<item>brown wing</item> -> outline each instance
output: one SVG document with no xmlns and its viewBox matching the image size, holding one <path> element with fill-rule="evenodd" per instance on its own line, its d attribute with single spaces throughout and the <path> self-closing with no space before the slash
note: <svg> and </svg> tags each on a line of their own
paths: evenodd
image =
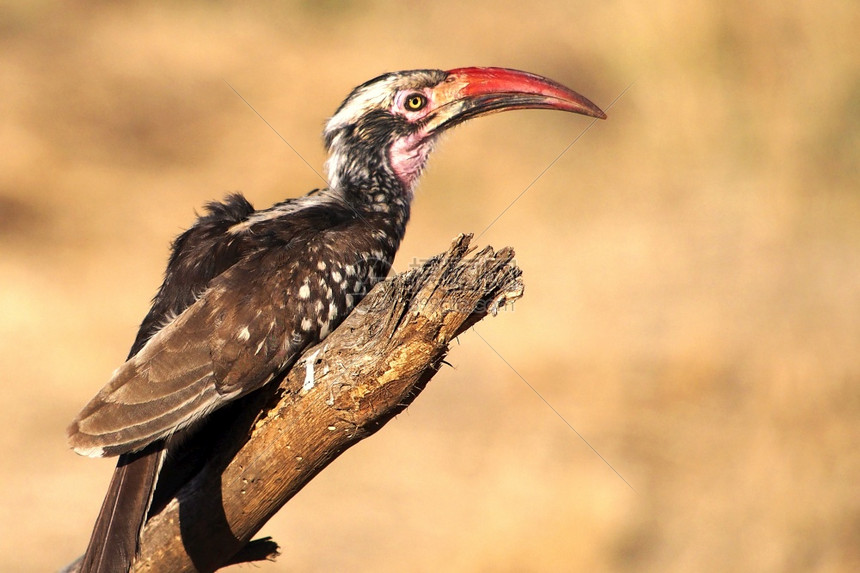
<svg viewBox="0 0 860 573">
<path fill-rule="evenodd" d="M 109 456 L 135 451 L 192 423 L 223 404 L 257 388 L 272 378 L 285 361 L 284 345 L 276 343 L 283 338 L 284 324 L 278 317 L 267 289 L 249 279 L 244 289 L 236 290 L 227 287 L 219 281 L 176 319 L 153 336 L 139 352 L 120 367 L 109 382 L 82 411 L 69 428 L 69 442 L 78 453 L 90 456 Z"/>
<path fill-rule="evenodd" d="M 323 323 L 327 332 L 333 326 L 330 305 L 346 300 L 343 292 L 336 295 L 326 280 L 335 280 L 319 266 L 323 260 L 335 260 L 340 253 L 352 262 L 355 257 L 351 244 L 339 245 L 323 230 L 339 228 L 339 236 L 349 238 L 353 234 L 342 231 L 348 225 L 360 225 L 349 212 L 326 207 L 292 214 L 289 226 L 272 219 L 273 230 L 258 229 L 253 237 L 260 247 L 213 279 L 202 296 L 148 340 L 142 348 L 115 372 L 111 380 L 84 409 L 68 430 L 71 446 L 82 455 L 101 456 L 134 452 L 191 424 L 217 408 L 265 384 L 292 362 L 303 349 L 320 339 Z M 347 310 L 335 313 L 341 319 Z"/>
</svg>

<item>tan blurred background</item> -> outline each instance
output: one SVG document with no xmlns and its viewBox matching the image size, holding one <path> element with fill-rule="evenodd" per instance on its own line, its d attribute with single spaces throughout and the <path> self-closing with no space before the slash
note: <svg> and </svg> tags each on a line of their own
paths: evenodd
<svg viewBox="0 0 860 573">
<path fill-rule="evenodd" d="M 351 87 L 386 70 L 492 64 L 529 70 L 566 83 L 605 107 L 631 88 L 477 242 L 514 246 L 526 280 L 526 298 L 455 343 L 446 367 L 406 414 L 338 459 L 261 531 L 282 543 L 283 556 L 259 571 L 860 571 L 860 117 L 860 8 L 856 2 L 621 1 L 610 2 L 402 3 L 371 2 L 139 3 L 119 8 L 107 3 L 5 2 L 0 9 L 0 431 L 0 571 L 52 571 L 82 553 L 114 462 L 79 458 L 66 447 L 64 428 L 124 357 L 162 274 L 170 243 L 205 202 L 241 189 L 258 208 L 319 186 L 317 177 L 230 89 L 228 81 L 319 171 L 324 160 L 319 130 Z M 451 134 L 434 155 L 418 192 L 411 227 L 395 268 L 442 251 L 457 233 L 484 230 L 590 123 L 585 118 L 548 112 L 518 112 L 475 121 Z M 635 493 L 528 388 L 494 350 L 549 401 L 635 488 Z"/>
</svg>

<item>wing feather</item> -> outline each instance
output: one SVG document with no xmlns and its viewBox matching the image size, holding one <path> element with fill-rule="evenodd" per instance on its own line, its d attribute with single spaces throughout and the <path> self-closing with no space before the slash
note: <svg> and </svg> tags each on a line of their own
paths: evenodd
<svg viewBox="0 0 860 573">
<path fill-rule="evenodd" d="M 69 429 L 69 442 L 78 453 L 93 456 L 116 455 L 139 450 L 149 444 L 191 424 L 222 405 L 262 385 L 283 363 L 284 345 L 268 343 L 282 337 L 283 328 L 270 312 L 262 312 L 272 299 L 252 281 L 243 288 L 219 285 L 209 289 L 203 296 L 150 339 L 139 352 L 120 367 L 109 382 L 85 407 Z M 224 372 L 229 372 L 231 379 L 242 380 L 241 384 L 224 384 Z M 266 350 L 257 356 L 253 354 L 262 344 Z M 246 304 L 235 305 L 234 297 L 238 297 Z"/>
</svg>

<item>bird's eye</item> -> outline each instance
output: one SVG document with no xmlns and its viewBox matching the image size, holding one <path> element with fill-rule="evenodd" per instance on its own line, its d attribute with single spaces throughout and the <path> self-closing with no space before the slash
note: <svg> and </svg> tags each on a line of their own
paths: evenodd
<svg viewBox="0 0 860 573">
<path fill-rule="evenodd" d="M 405 102 L 406 109 L 410 111 L 417 111 L 423 108 L 427 104 L 427 99 L 423 94 L 413 93 L 408 96 Z"/>
</svg>

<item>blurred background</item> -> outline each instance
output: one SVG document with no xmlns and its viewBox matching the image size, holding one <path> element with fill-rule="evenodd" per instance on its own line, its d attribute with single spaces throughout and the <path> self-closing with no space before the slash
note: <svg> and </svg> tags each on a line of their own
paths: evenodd
<svg viewBox="0 0 860 573">
<path fill-rule="evenodd" d="M 0 571 L 54 571 L 83 552 L 115 461 L 79 458 L 66 447 L 65 427 L 121 363 L 160 280 L 172 238 L 188 226 L 205 202 L 241 190 L 259 208 L 321 185 L 317 176 L 231 89 L 227 81 L 318 171 L 323 164 L 320 128 L 353 86 L 388 70 L 486 65 L 512 67 L 550 76 L 608 108 L 609 120 L 591 125 L 587 118 L 550 112 L 516 112 L 479 120 L 451 133 L 431 158 L 395 269 L 443 251 L 459 232 L 484 232 L 475 243 L 514 246 L 527 283 L 524 300 L 458 339 L 444 368 L 414 405 L 377 435 L 347 452 L 300 493 L 260 532 L 281 542 L 282 556 L 259 571 L 860 571 L 860 85 L 860 7 L 855 1 L 599 2 L 395 3 L 391 2 L 113 3 L 8 1 L 0 6 L 0 374 L 4 391 L 0 406 Z M 635 488 L 635 492 L 531 391 L 524 378 Z"/>
</svg>

